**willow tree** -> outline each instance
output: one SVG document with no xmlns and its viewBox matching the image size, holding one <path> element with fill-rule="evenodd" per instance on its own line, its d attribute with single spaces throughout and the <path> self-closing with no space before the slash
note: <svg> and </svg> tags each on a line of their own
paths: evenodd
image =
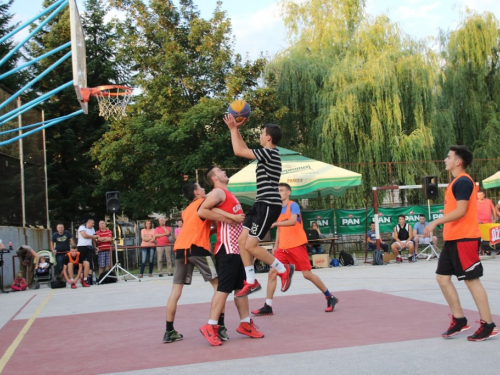
<svg viewBox="0 0 500 375">
<path fill-rule="evenodd" d="M 413 184 L 419 182 L 421 176 L 435 171 L 422 170 L 422 164 L 406 165 L 398 164 L 390 176 L 388 170 L 374 169 L 373 162 L 402 162 L 420 160 L 430 160 L 435 156 L 433 130 L 436 113 L 436 101 L 438 65 L 436 56 L 424 43 L 410 38 L 385 16 L 369 19 L 364 12 L 365 1 L 349 1 L 310 0 L 300 4 L 290 1 L 285 2 L 285 22 L 294 36 L 291 47 L 273 62 L 271 73 L 278 76 L 276 87 L 280 97 L 290 109 L 290 122 L 296 126 L 299 134 L 307 134 L 303 137 L 305 153 L 329 163 L 366 163 L 357 171 L 363 174 L 363 191 L 356 189 L 337 202 L 343 205 L 361 205 L 360 198 L 369 195 L 372 187 L 390 184 Z"/>
<path fill-rule="evenodd" d="M 442 35 L 442 55 L 446 63 L 443 68 L 442 80 L 443 94 L 439 104 L 443 115 L 439 117 L 439 124 L 450 122 L 454 125 L 453 130 L 458 143 L 467 145 L 472 149 L 476 157 L 485 158 L 495 158 L 499 156 L 500 132 L 500 23 L 491 13 L 478 14 L 468 10 L 459 27 L 453 32 Z"/>
</svg>

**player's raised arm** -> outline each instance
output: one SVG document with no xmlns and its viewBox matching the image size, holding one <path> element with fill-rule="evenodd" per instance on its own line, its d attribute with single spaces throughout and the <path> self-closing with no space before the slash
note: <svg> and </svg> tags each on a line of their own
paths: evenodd
<svg viewBox="0 0 500 375">
<path fill-rule="evenodd" d="M 246 121 L 246 119 L 239 123 L 238 124 L 231 114 L 226 114 L 224 117 L 224 121 L 230 130 L 231 134 L 231 140 L 233 148 L 234 154 L 237 156 L 243 157 L 249 159 L 256 159 L 256 158 L 252 150 L 248 148 L 239 131 L 239 127 Z"/>
</svg>

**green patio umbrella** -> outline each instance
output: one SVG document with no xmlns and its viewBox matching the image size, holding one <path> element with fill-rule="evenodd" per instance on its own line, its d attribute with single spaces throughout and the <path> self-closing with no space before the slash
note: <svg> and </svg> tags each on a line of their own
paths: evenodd
<svg viewBox="0 0 500 375">
<path fill-rule="evenodd" d="M 282 173 L 280 182 L 288 183 L 292 188 L 292 198 L 315 198 L 326 195 L 341 196 L 348 188 L 361 185 L 361 174 L 357 173 L 303 156 L 298 152 L 279 147 L 282 163 Z M 257 162 L 255 159 L 246 167 L 231 177 L 228 186 L 229 190 L 238 198 L 240 202 L 251 205 L 254 201 L 256 194 L 256 177 L 255 173 Z"/>
<path fill-rule="evenodd" d="M 500 171 L 498 172 L 497 172 L 493 175 L 483 180 L 482 182 L 485 189 L 494 188 L 500 187 Z"/>
</svg>

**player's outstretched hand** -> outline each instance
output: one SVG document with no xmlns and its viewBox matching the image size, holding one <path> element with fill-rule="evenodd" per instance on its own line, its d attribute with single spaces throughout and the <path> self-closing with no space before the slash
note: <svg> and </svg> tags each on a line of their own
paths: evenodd
<svg viewBox="0 0 500 375">
<path fill-rule="evenodd" d="M 247 120 L 247 118 L 246 118 L 240 122 L 236 122 L 236 121 L 232 114 L 225 114 L 223 119 L 229 129 L 232 129 L 241 127 Z"/>
</svg>

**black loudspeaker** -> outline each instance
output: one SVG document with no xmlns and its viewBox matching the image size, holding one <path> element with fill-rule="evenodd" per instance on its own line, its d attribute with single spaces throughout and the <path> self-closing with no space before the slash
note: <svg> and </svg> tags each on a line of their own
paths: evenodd
<svg viewBox="0 0 500 375">
<path fill-rule="evenodd" d="M 117 191 L 109 191 L 111 192 L 106 192 L 106 206 L 107 212 L 112 213 L 117 213 L 119 212 L 121 207 L 120 200 L 120 193 Z"/>
<path fill-rule="evenodd" d="M 422 190 L 424 199 L 426 199 L 433 200 L 438 198 L 438 181 L 437 176 L 425 176 L 423 177 L 422 178 Z"/>
</svg>

